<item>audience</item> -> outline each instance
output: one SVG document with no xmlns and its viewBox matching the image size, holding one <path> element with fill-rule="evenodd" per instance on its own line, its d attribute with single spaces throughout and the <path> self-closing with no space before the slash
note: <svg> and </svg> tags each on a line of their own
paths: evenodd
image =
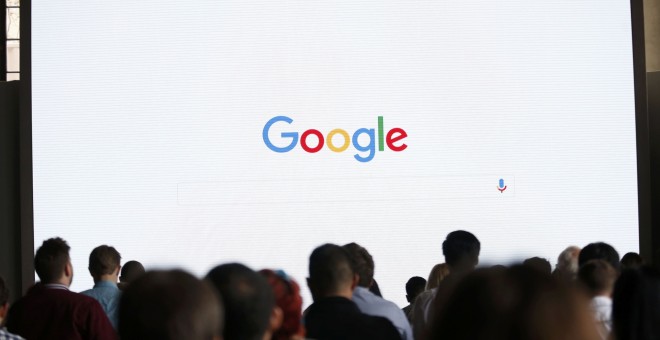
<svg viewBox="0 0 660 340">
<path fill-rule="evenodd" d="M 433 320 L 431 333 L 429 339 L 476 340 L 597 340 L 598 336 L 587 307 L 587 300 L 569 285 L 542 272 L 525 266 L 514 266 L 510 268 L 490 268 L 480 269 L 464 277 L 447 297 L 442 305 L 437 305 Z"/>
<path fill-rule="evenodd" d="M 150 271 L 132 283 L 122 295 L 119 310 L 119 336 L 123 340 L 220 340 L 222 333 L 222 308 L 216 293 L 209 283 L 201 281 L 190 274 L 180 270 L 169 271 Z"/>
<path fill-rule="evenodd" d="M 645 267 L 638 269 L 631 269 L 623 271 L 615 285 L 613 296 L 612 322 L 614 338 L 618 340 L 652 340 L 660 339 L 660 272 L 654 269 Z"/>
<path fill-rule="evenodd" d="M 580 282 L 586 290 L 591 300 L 591 307 L 601 339 L 607 340 L 611 332 L 612 293 L 617 276 L 616 270 L 607 262 L 603 260 L 591 260 L 580 267 L 578 274 L 578 278 Z"/>
<path fill-rule="evenodd" d="M 300 294 L 300 288 L 297 282 L 290 277 L 283 271 L 274 271 L 265 269 L 258 272 L 264 276 L 271 287 L 275 298 L 276 307 L 279 308 L 282 315 L 282 321 L 280 327 L 274 331 L 271 338 L 274 340 L 304 340 L 305 330 L 302 324 L 302 298 Z"/>
<path fill-rule="evenodd" d="M 106 245 L 102 245 L 94 249 L 89 256 L 89 271 L 95 283 L 93 288 L 81 293 L 95 299 L 100 303 L 114 328 L 117 329 L 117 316 L 120 293 L 117 284 L 120 268 L 120 263 L 121 257 L 118 251 L 114 248 Z"/>
<path fill-rule="evenodd" d="M 224 340 L 255 340 L 270 339 L 275 330 L 280 328 L 282 321 L 282 311 L 276 306 L 273 291 L 264 277 L 244 265 L 237 263 L 218 265 L 207 274 L 206 279 L 210 281 L 219 293 L 225 308 L 224 323 Z"/>
<path fill-rule="evenodd" d="M 523 261 L 523 265 L 528 267 L 539 271 L 545 274 L 546 274 L 550 275 L 552 271 L 552 267 L 549 261 L 545 259 L 538 257 L 533 257 L 527 259 Z"/>
<path fill-rule="evenodd" d="M 578 265 L 578 259 L 581 249 L 576 246 L 570 246 L 563 250 L 558 257 L 556 267 L 553 275 L 567 281 L 572 281 L 576 278 L 579 266 Z"/>
<path fill-rule="evenodd" d="M 610 245 L 606 243 L 600 242 L 589 244 L 582 249 L 579 254 L 578 261 L 579 266 L 583 265 L 589 261 L 597 259 L 603 260 L 607 262 L 614 268 L 618 271 L 620 267 L 620 258 L 618 252 Z"/>
<path fill-rule="evenodd" d="M 144 267 L 138 261 L 129 261 L 121 268 L 121 256 L 115 248 L 105 245 L 97 247 L 90 252 L 88 269 L 94 280 L 94 287 L 80 294 L 68 291 L 74 276 L 68 245 L 61 237 L 45 240 L 35 253 L 34 266 L 40 281 L 10 308 L 8 289 L 0 276 L 0 339 L 120 339 L 265 340 L 343 339 L 426 340 L 443 339 L 464 340 L 643 340 L 660 339 L 660 272 L 645 266 L 638 253 L 627 253 L 619 262 L 619 254 L 611 245 L 601 242 L 588 244 L 582 250 L 572 245 L 559 255 L 555 272 L 547 259 L 533 257 L 509 268 L 500 264 L 476 270 L 481 249 L 480 241 L 470 232 L 459 230 L 448 233 L 442 245 L 445 263 L 434 266 L 428 281 L 416 275 L 406 282 L 408 306 L 402 309 L 381 297 L 374 279 L 375 266 L 373 258 L 365 248 L 355 243 L 340 246 L 328 244 L 317 247 L 310 256 L 307 283 L 314 301 L 302 315 L 303 303 L 298 283 L 281 270 L 265 269 L 257 272 L 239 263 L 222 264 L 214 268 L 201 280 L 182 270 L 144 272 Z"/>
<path fill-rule="evenodd" d="M 428 331 L 428 324 L 435 305 L 439 303 L 433 303 L 439 296 L 444 297 L 451 288 L 461 277 L 474 270 L 479 261 L 480 243 L 478 239 L 471 233 L 466 231 L 458 230 L 449 233 L 442 245 L 443 254 L 445 257 L 445 261 L 449 267 L 449 274 L 440 284 L 437 288 L 423 292 L 418 296 L 413 305 L 411 312 L 412 325 L 415 339 L 423 339 L 426 335 Z"/>
<path fill-rule="evenodd" d="M 5 319 L 7 315 L 9 308 L 9 290 L 5 283 L 4 279 L 0 276 L 0 340 L 20 340 L 24 338 L 9 332 L 2 326 Z"/>
<path fill-rule="evenodd" d="M 116 339 L 115 332 L 100 304 L 94 299 L 85 295 L 69 291 L 73 276 L 73 269 L 69 255 L 70 246 L 61 238 L 53 238 L 45 241 L 36 252 L 34 262 L 36 272 L 41 281 L 29 290 L 26 295 L 17 301 L 10 309 L 7 320 L 7 327 L 9 331 L 22 336 L 29 340 L 36 339 L 66 339 L 70 340 L 81 339 Z"/>
<path fill-rule="evenodd" d="M 418 295 L 424 291 L 427 284 L 427 280 L 418 276 L 410 278 L 407 282 L 405 287 L 406 291 L 406 299 L 410 304 L 402 309 L 407 318 L 410 320 L 410 316 L 409 316 L 412 305 Z"/>
<path fill-rule="evenodd" d="M 410 324 L 404 312 L 394 303 L 384 299 L 370 292 L 368 288 L 372 285 L 375 268 L 375 265 L 372 257 L 366 249 L 355 243 L 349 243 L 342 247 L 348 254 L 353 266 L 353 270 L 358 278 L 358 283 L 353 292 L 352 301 L 357 305 L 361 312 L 369 315 L 386 317 L 396 327 L 404 340 L 413 340 L 413 336 Z"/>
<path fill-rule="evenodd" d="M 127 261 L 121 269 L 121 274 L 120 274 L 118 287 L 120 290 L 124 290 L 128 284 L 136 279 L 145 273 L 145 269 L 141 263 L 137 261 Z"/>
<path fill-rule="evenodd" d="M 449 267 L 446 263 L 442 263 L 434 266 L 429 274 L 425 290 L 429 290 L 437 288 L 442 280 L 449 275 Z"/>
<path fill-rule="evenodd" d="M 642 257 L 638 254 L 633 252 L 630 252 L 625 254 L 622 258 L 620 263 L 621 265 L 621 270 L 632 269 L 636 269 L 640 268 L 644 265 L 644 261 Z"/>
<path fill-rule="evenodd" d="M 367 339 L 377 339 L 384 340 L 393 339 L 400 340 L 401 338 L 397 330 L 387 318 L 363 314 L 352 300 L 354 290 L 358 283 L 359 277 L 355 274 L 348 254 L 345 249 L 336 245 L 326 244 L 315 249 L 312 253 L 309 260 L 309 277 L 307 281 L 313 298 L 313 304 L 308 308 L 305 320 L 308 337 L 319 340 L 330 339 L 344 339 L 348 340 Z"/>
</svg>

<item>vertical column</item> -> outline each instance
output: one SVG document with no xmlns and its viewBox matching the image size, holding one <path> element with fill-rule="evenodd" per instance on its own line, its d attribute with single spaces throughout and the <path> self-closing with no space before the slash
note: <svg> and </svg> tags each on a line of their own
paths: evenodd
<svg viewBox="0 0 660 340">
<path fill-rule="evenodd" d="M 20 38 L 22 42 L 20 57 L 20 76 L 19 95 L 20 111 L 18 124 L 19 138 L 19 176 L 18 183 L 20 195 L 19 199 L 20 205 L 18 209 L 20 225 L 19 241 L 20 247 L 19 261 L 20 267 L 20 284 L 23 293 L 33 285 L 35 280 L 34 263 L 34 240 L 33 217 L 32 144 L 32 110 L 31 57 L 31 9 L 32 0 L 20 0 L 21 11 L 20 16 Z"/>
<path fill-rule="evenodd" d="M 649 243 L 650 250 L 644 256 L 647 261 L 652 262 L 656 268 L 660 268 L 660 94 L 660 71 L 647 73 L 648 107 L 649 136 L 650 158 L 650 170 L 652 174 L 650 187 L 651 193 L 651 200 L 652 222 L 651 227 L 645 236 L 648 238 L 645 242 Z"/>
<path fill-rule="evenodd" d="M 20 174 L 19 167 L 19 86 L 18 82 L 0 82 L 0 273 L 9 287 L 12 301 L 22 295 L 23 287 L 22 281 L 21 246 L 20 239 L 21 235 L 19 193 L 19 178 Z"/>
<path fill-rule="evenodd" d="M 660 71 L 660 0 L 644 0 L 644 12 L 645 30 L 646 64 L 648 72 L 653 72 Z"/>
<path fill-rule="evenodd" d="M 0 81 L 6 81 L 7 77 L 7 33 L 6 10 L 7 12 L 6 4 L 6 0 L 0 0 L 2 3 L 0 7 L 2 9 L 2 13 L 0 13 Z"/>
</svg>

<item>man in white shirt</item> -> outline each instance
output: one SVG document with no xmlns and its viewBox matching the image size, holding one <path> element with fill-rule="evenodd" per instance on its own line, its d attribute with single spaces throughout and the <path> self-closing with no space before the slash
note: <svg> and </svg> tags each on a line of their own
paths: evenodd
<svg viewBox="0 0 660 340">
<path fill-rule="evenodd" d="M 582 265 L 578 272 L 578 277 L 579 281 L 585 288 L 590 295 L 591 299 L 591 307 L 597 326 L 600 335 L 603 340 L 608 340 L 612 327 L 611 315 L 612 311 L 612 300 L 611 298 L 615 282 L 618 276 L 617 270 L 604 260 L 591 260 Z"/>
<path fill-rule="evenodd" d="M 433 312 L 433 303 L 440 294 L 441 299 L 445 296 L 462 276 L 474 270 L 478 263 L 480 250 L 480 241 L 471 233 L 466 231 L 458 230 L 448 234 L 442 245 L 443 254 L 445 257 L 445 261 L 449 267 L 449 274 L 440 284 L 437 288 L 423 292 L 416 298 L 411 311 L 412 328 L 414 332 L 414 338 L 418 340 L 426 338 L 430 316 Z"/>
<path fill-rule="evenodd" d="M 391 321 L 404 340 L 413 340 L 413 334 L 408 319 L 401 309 L 394 303 L 384 299 L 370 292 L 368 288 L 372 285 L 373 280 L 375 265 L 372 257 L 366 249 L 355 243 L 350 243 L 343 246 L 351 258 L 353 268 L 358 277 L 358 284 L 353 293 L 352 301 L 357 305 L 361 312 L 368 315 L 384 317 Z"/>
</svg>

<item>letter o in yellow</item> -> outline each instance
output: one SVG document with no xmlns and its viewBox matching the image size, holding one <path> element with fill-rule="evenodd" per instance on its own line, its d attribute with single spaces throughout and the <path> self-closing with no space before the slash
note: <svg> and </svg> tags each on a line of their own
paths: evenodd
<svg viewBox="0 0 660 340">
<path fill-rule="evenodd" d="M 350 144 L 350 138 L 348 134 L 345 130 L 339 129 L 334 129 L 328 133 L 326 140 L 326 142 L 330 150 L 334 152 L 342 152 L 346 150 L 349 146 Z M 344 140 L 344 144 L 339 147 L 336 147 L 333 143 L 333 138 L 335 134 L 339 134 L 343 136 Z"/>
</svg>

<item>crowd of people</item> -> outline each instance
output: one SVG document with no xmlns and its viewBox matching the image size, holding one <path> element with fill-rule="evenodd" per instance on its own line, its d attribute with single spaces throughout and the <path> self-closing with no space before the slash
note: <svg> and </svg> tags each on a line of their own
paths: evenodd
<svg viewBox="0 0 660 340">
<path fill-rule="evenodd" d="M 88 269 L 95 282 L 91 289 L 78 293 L 69 290 L 74 275 L 67 242 L 59 237 L 45 240 L 35 253 L 34 264 L 39 281 L 10 307 L 7 286 L 0 276 L 0 339 L 123 339 L 255 340 L 354 339 L 431 340 L 441 339 L 472 340 L 643 340 L 660 339 L 660 273 L 645 264 L 638 254 L 628 253 L 622 259 L 612 246 L 601 242 L 588 244 L 582 248 L 570 246 L 559 255 L 554 271 L 548 260 L 536 257 L 508 266 L 478 267 L 481 245 L 477 237 L 470 232 L 459 230 L 448 234 L 442 245 L 444 261 L 431 269 L 428 279 L 418 276 L 411 278 L 404 284 L 408 305 L 402 309 L 381 296 L 374 278 L 374 259 L 365 248 L 355 243 L 343 245 L 325 244 L 314 249 L 309 258 L 309 275 L 306 282 L 314 302 L 304 311 L 298 282 L 281 270 L 265 269 L 256 271 L 240 263 L 219 264 L 200 279 L 180 269 L 147 271 L 138 261 L 129 261 L 121 265 L 121 254 L 112 246 L 102 245 L 90 252 Z"/>
</svg>

